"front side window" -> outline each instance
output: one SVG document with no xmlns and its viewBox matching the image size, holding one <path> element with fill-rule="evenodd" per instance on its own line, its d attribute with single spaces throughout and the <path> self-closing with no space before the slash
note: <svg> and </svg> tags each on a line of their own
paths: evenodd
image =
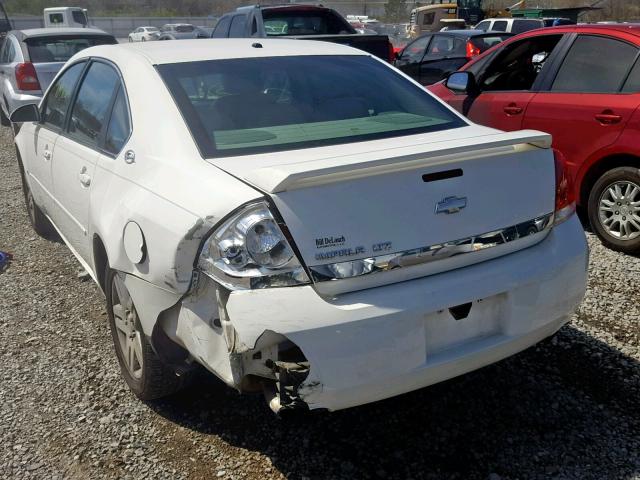
<svg viewBox="0 0 640 480">
<path fill-rule="evenodd" d="M 637 48 L 624 42 L 605 37 L 597 36 L 583 35 L 578 37 L 571 47 L 552 85 L 551 90 L 556 91 L 587 93 L 614 93 L 619 91 L 632 64 L 638 52 Z"/>
<path fill-rule="evenodd" d="M 476 25 L 475 29 L 478 30 L 486 31 L 490 29 L 489 28 L 491 23 L 490 21 L 483 21 Z"/>
<path fill-rule="evenodd" d="M 179 25 L 175 27 L 175 31 L 182 33 L 189 33 L 194 31 L 196 26 L 184 24 L 186 25 Z"/>
<path fill-rule="evenodd" d="M 58 129 L 62 129 L 64 125 L 67 112 L 75 86 L 85 66 L 85 62 L 81 62 L 70 67 L 60 76 L 49 90 L 44 102 L 43 117 L 44 124 Z"/>
<path fill-rule="evenodd" d="M 495 57 L 481 77 L 480 86 L 483 91 L 522 91 L 531 90 L 537 78 L 562 36 L 562 34 L 533 37 L 506 45 Z"/>
<path fill-rule="evenodd" d="M 107 129 L 105 139 L 104 149 L 108 152 L 117 155 L 123 147 L 130 134 L 130 123 L 129 112 L 126 100 L 126 96 L 124 88 L 120 87 L 117 94 Z"/>
<path fill-rule="evenodd" d="M 116 71 L 110 66 L 100 62 L 92 63 L 79 88 L 76 100 L 72 108 L 71 119 L 69 126 L 69 135 L 80 142 L 93 146 L 97 145 L 99 135 L 102 130 L 115 90 L 119 85 L 119 77 Z"/>
<path fill-rule="evenodd" d="M 219 60 L 160 65 L 158 71 L 174 97 L 204 157 L 240 155 L 335 144 L 344 144 L 380 138 L 396 137 L 460 127 L 467 124 L 462 119 L 447 109 L 425 91 L 377 60 L 364 56 L 300 56 Z"/>
<path fill-rule="evenodd" d="M 265 29 L 267 36 L 278 36 L 289 35 L 293 36 L 329 34 L 329 35 L 348 34 L 356 33 L 354 29 L 341 17 L 331 10 L 315 10 L 305 11 L 299 10 L 277 9 L 271 10 L 267 9 L 262 12 Z"/>
<path fill-rule="evenodd" d="M 435 12 L 431 12 L 427 13 L 423 13 L 423 20 L 422 24 L 425 26 L 429 26 L 433 24 L 435 20 Z"/>
<path fill-rule="evenodd" d="M 220 19 L 215 28 L 212 35 L 213 38 L 223 38 L 227 37 L 228 32 L 231 18 L 229 17 L 224 17 Z"/>
<path fill-rule="evenodd" d="M 65 62 L 77 53 L 91 46 L 110 44 L 116 44 L 117 42 L 114 37 L 106 35 L 79 35 L 75 36 L 45 37 L 36 37 L 27 39 L 26 42 L 31 62 L 35 63 L 58 62 Z"/>
<path fill-rule="evenodd" d="M 246 15 L 237 15 L 232 18 L 229 34 L 229 38 L 243 38 L 245 30 L 246 22 Z"/>
<path fill-rule="evenodd" d="M 635 64 L 628 77 L 623 87 L 622 92 L 627 93 L 640 93 L 640 59 Z"/>
</svg>

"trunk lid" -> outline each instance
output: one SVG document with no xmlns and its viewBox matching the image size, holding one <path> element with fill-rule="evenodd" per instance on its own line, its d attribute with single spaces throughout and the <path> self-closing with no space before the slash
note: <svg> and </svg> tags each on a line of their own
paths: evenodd
<svg viewBox="0 0 640 480">
<path fill-rule="evenodd" d="M 376 275 L 344 282 L 326 282 L 323 292 L 332 294 L 397 281 L 466 265 L 525 247 L 532 242 L 511 242 L 493 250 L 495 254 L 445 256 L 442 260 L 426 264 L 423 257 L 435 255 L 433 251 L 424 249 L 490 233 L 537 219 L 553 212 L 555 203 L 555 170 L 549 135 L 532 131 L 504 133 L 481 127 L 471 126 L 458 129 L 404 138 L 400 148 L 398 138 L 301 151 L 211 160 L 217 166 L 269 194 L 283 218 L 306 265 L 320 271 L 331 265 L 423 249 L 401 266 L 411 266 L 402 275 L 389 271 L 390 276 Z M 457 253 L 475 251 L 478 245 L 473 242 L 457 247 Z"/>
</svg>

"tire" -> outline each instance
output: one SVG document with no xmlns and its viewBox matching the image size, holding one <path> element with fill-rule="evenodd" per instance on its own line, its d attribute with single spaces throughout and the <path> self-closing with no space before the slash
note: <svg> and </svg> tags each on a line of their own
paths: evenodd
<svg viewBox="0 0 640 480">
<path fill-rule="evenodd" d="M 146 42 L 146 41 L 145 37 L 142 37 L 141 40 L 142 42 Z"/>
<path fill-rule="evenodd" d="M 10 120 L 4 112 L 4 111 L 1 107 L 0 110 L 0 124 L 3 126 L 11 126 L 12 124 Z"/>
<path fill-rule="evenodd" d="M 128 38 L 128 42 L 131 43 L 133 42 L 132 38 L 130 35 Z"/>
<path fill-rule="evenodd" d="M 105 290 L 108 318 L 115 350 L 123 377 L 132 392 L 140 399 L 145 401 L 158 399 L 172 394 L 180 390 L 185 384 L 187 379 L 183 376 L 179 377 L 169 368 L 162 363 L 153 350 L 143 331 L 134 305 L 130 295 L 124 283 L 125 274 L 107 268 L 105 283 Z"/>
<path fill-rule="evenodd" d="M 36 203 L 27 181 L 23 166 L 19 163 L 20 172 L 22 184 L 22 188 L 28 215 L 31 224 L 34 231 L 40 236 L 47 239 L 51 237 L 54 231 L 53 227 L 38 205 Z"/>
<path fill-rule="evenodd" d="M 617 167 L 603 174 L 595 183 L 590 193 L 588 203 L 588 216 L 592 228 L 604 245 L 613 250 L 629 254 L 640 254 L 640 169 L 633 167 Z"/>
</svg>

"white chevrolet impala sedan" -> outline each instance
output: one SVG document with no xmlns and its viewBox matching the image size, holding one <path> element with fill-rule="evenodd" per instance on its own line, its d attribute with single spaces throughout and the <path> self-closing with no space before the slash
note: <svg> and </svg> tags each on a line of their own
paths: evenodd
<svg viewBox="0 0 640 480">
<path fill-rule="evenodd" d="M 55 79 L 40 104 L 15 110 L 11 120 L 21 127 L 15 141 L 26 201 L 33 228 L 44 236 L 53 228 L 104 292 L 115 349 L 125 381 L 142 400 L 171 394 L 184 384 L 198 364 L 241 392 L 264 392 L 272 410 L 346 408 L 408 392 L 474 370 L 525 349 L 557 331 L 584 296 L 588 255 L 585 237 L 576 216 L 562 156 L 550 149 L 551 137 L 535 130 L 506 133 L 472 124 L 394 68 L 361 51 L 335 44 L 294 40 L 213 40 L 98 46 L 74 56 Z"/>
</svg>

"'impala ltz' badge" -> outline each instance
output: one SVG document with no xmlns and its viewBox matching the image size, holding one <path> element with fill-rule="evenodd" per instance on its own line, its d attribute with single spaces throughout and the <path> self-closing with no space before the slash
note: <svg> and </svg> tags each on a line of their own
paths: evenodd
<svg viewBox="0 0 640 480">
<path fill-rule="evenodd" d="M 450 196 L 445 198 L 441 201 L 436 204 L 435 214 L 443 213 L 450 214 L 457 213 L 461 210 L 466 207 L 467 203 L 467 198 L 465 197 Z"/>
</svg>

